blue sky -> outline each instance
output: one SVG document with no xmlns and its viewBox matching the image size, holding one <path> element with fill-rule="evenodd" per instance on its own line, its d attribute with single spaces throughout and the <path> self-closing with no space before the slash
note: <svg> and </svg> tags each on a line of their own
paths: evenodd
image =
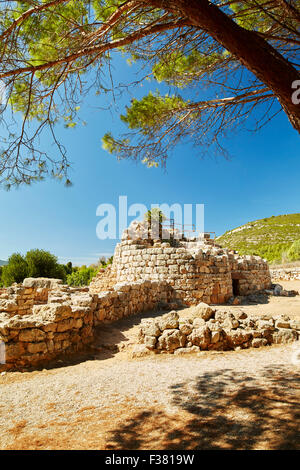
<svg viewBox="0 0 300 470">
<path fill-rule="evenodd" d="M 299 176 L 300 172 L 300 148 L 298 134 L 294 131 L 283 113 L 256 134 L 240 131 L 231 136 L 225 143 L 232 156 L 230 162 L 221 157 L 199 159 L 194 148 L 187 145 L 180 145 L 168 161 L 166 172 L 160 168 L 150 168 L 128 161 L 118 161 L 101 148 L 101 138 L 105 132 L 112 130 L 116 133 L 120 129 L 118 112 L 95 109 L 101 104 L 101 97 L 97 100 L 92 95 L 82 110 L 88 125 L 72 129 L 59 131 L 73 165 L 71 176 L 73 187 L 68 188 L 52 180 L 8 192 L 0 190 L 1 223 L 0 228 L 0 259 L 6 260 L 13 251 L 23 253 L 32 248 L 46 249 L 58 256 L 61 262 L 72 261 L 76 264 L 89 264 L 96 261 L 100 256 L 112 254 L 117 241 L 97 239 L 96 226 L 100 219 L 95 214 L 99 204 L 106 202 L 117 206 L 119 195 L 128 196 L 128 204 L 143 203 L 148 207 L 155 203 L 205 204 L 205 231 L 214 231 L 219 235 L 228 230 L 252 220 L 282 214 L 300 212 Z M 133 72 L 123 63 L 121 71 L 125 81 Z M 125 96 L 119 108 L 132 97 Z M 146 89 L 141 89 L 133 93 L 144 94 Z M 44 143 L 48 145 L 46 137 Z"/>
</svg>

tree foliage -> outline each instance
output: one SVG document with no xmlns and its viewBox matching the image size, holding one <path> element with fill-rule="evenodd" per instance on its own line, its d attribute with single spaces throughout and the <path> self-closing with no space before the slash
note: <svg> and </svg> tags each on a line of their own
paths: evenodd
<svg viewBox="0 0 300 470">
<path fill-rule="evenodd" d="M 4 285 L 9 286 L 14 283 L 21 283 L 26 277 L 43 277 L 61 279 L 66 282 L 68 267 L 58 263 L 57 257 L 47 251 L 38 249 L 34 249 L 27 252 L 25 256 L 18 253 L 12 254 L 8 260 L 8 264 L 2 267 L 2 274 L 1 278 Z"/>
<path fill-rule="evenodd" d="M 283 109 L 293 127 L 300 131 L 300 107 L 291 100 L 294 85 L 299 79 L 299 25 L 300 15 L 299 0 L 243 0 L 239 1 L 173 0 L 27 0 L 27 1 L 1 1 L 0 34 L 0 78 L 6 85 L 9 106 L 15 113 L 22 113 L 22 123 L 16 122 L 16 130 L 12 130 L 11 120 L 2 141 L 2 152 L 0 160 L 0 182 L 8 187 L 42 179 L 49 174 L 69 184 L 68 171 L 70 164 L 64 147 L 57 139 L 55 131 L 57 124 L 62 123 L 68 128 L 75 128 L 80 122 L 80 105 L 91 88 L 97 94 L 103 94 L 113 88 L 115 95 L 118 90 L 114 84 L 108 85 L 105 77 L 110 77 L 114 50 L 141 69 L 136 85 L 144 78 L 153 83 L 153 90 L 140 99 L 134 99 L 120 118 L 130 132 L 120 136 L 113 136 L 108 130 L 103 139 L 103 147 L 120 158 L 139 159 L 151 166 L 164 163 L 172 150 L 180 141 L 191 141 L 200 153 L 211 146 L 216 152 L 226 154 L 221 139 L 235 127 L 242 125 L 255 110 L 258 129 Z M 41 149 L 39 138 L 46 129 L 50 132 L 56 149 L 51 155 Z M 168 93 L 162 92 L 160 88 L 162 82 L 170 88 Z M 3 125 L 7 114 L 2 112 Z M 199 99 L 194 99 L 204 90 Z"/>
<path fill-rule="evenodd" d="M 27 263 L 25 259 L 22 255 L 18 253 L 13 253 L 8 260 L 8 264 L 2 267 L 2 281 L 5 286 L 9 286 L 15 282 L 19 283 L 23 281 L 28 275 L 28 267 Z"/>
<path fill-rule="evenodd" d="M 67 283 L 71 286 L 88 286 L 93 278 L 94 277 L 95 277 L 98 271 L 99 270 L 92 267 L 90 267 L 82 266 L 81 268 L 75 271 L 71 274 L 67 276 Z"/>
</svg>

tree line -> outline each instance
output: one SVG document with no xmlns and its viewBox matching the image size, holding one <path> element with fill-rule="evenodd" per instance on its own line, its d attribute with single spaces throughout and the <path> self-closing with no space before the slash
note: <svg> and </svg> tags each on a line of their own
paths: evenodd
<svg viewBox="0 0 300 470">
<path fill-rule="evenodd" d="M 72 286 L 84 286 L 89 284 L 93 277 L 97 275 L 100 268 L 105 268 L 112 263 L 113 256 L 107 260 L 103 257 L 99 259 L 98 263 L 88 266 L 84 265 L 80 267 L 72 265 L 72 261 L 65 264 L 60 264 L 56 256 L 47 251 L 39 249 L 32 249 L 24 255 L 18 253 L 14 253 L 10 256 L 6 265 L 0 267 L 0 287 L 7 287 L 15 283 L 22 283 L 25 278 L 32 277 L 36 278 L 41 277 L 60 279 L 64 282 Z"/>
</svg>

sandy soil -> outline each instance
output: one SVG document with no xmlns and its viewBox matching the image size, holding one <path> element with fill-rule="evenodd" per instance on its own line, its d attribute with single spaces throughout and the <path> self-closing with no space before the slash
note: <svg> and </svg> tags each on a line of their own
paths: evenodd
<svg viewBox="0 0 300 470">
<path fill-rule="evenodd" d="M 299 423 L 300 411 L 300 366 L 292 363 L 292 357 L 299 345 L 276 346 L 239 351 L 221 352 L 204 352 L 186 357 L 163 355 L 132 359 L 130 352 L 135 340 L 141 316 L 136 316 L 99 329 L 94 351 L 60 363 L 41 371 L 8 373 L 0 376 L 0 449 L 300 449 Z M 300 318 L 300 296 L 292 298 L 271 298 L 269 303 L 236 307 L 256 315 L 285 313 L 295 318 Z M 282 282 L 285 288 L 300 290 L 300 281 Z"/>
</svg>

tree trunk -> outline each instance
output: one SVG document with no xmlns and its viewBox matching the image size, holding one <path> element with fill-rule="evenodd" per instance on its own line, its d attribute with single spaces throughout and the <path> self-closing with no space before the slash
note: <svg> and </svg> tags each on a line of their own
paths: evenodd
<svg viewBox="0 0 300 470">
<path fill-rule="evenodd" d="M 186 17 L 191 23 L 205 31 L 214 39 L 230 52 L 262 82 L 268 86 L 275 94 L 287 115 L 291 123 L 296 130 L 300 133 L 300 106 L 292 102 L 292 94 L 295 90 L 292 87 L 292 83 L 296 80 L 300 80 L 300 74 L 293 66 L 266 41 L 253 31 L 248 31 L 237 24 L 215 5 L 206 0 L 177 0 L 171 1 L 160 0 L 152 2 L 161 7 Z"/>
</svg>

